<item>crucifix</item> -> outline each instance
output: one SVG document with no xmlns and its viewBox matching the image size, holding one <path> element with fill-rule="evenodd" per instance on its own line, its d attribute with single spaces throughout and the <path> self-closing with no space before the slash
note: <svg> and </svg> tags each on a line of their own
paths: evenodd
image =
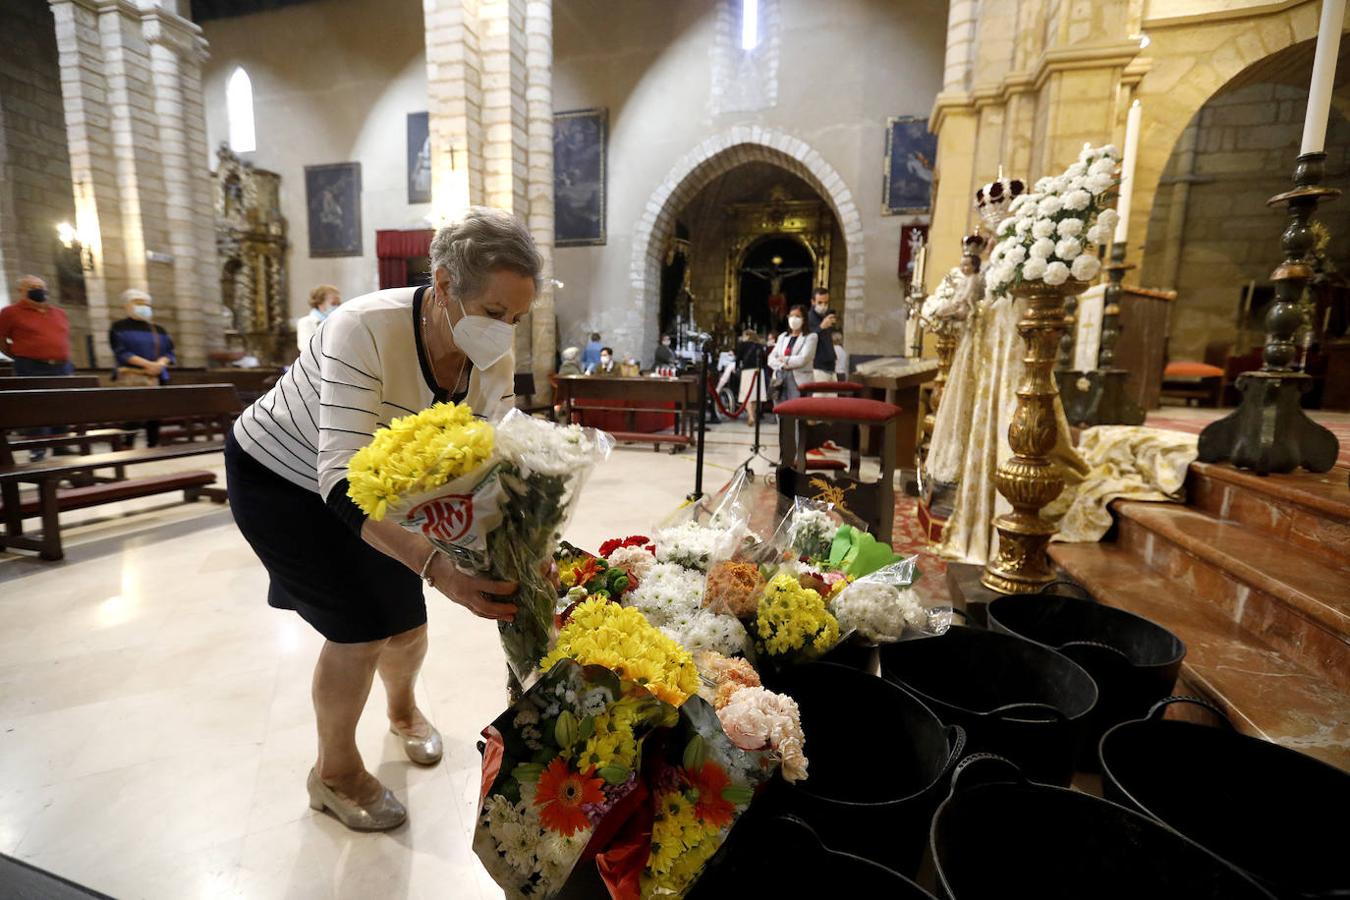
<svg viewBox="0 0 1350 900">
<path fill-rule="evenodd" d="M 812 267 L 782 267 L 783 258 L 774 255 L 769 266 L 759 267 L 747 267 L 740 269 L 741 273 L 757 277 L 769 282 L 770 292 L 767 302 L 770 311 L 777 321 L 786 314 L 787 299 L 782 290 L 782 283 L 785 278 L 812 271 Z"/>
</svg>

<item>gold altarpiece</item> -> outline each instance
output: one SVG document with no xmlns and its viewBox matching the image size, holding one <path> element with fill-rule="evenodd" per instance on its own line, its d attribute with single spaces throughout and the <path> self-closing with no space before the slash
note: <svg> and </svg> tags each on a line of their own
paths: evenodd
<svg viewBox="0 0 1350 900">
<path fill-rule="evenodd" d="M 256 356 L 263 365 L 287 364 L 296 357 L 294 327 L 290 317 L 286 275 L 287 225 L 279 206 L 280 175 L 245 163 L 223 143 L 217 151 L 219 164 L 215 173 L 215 200 L 217 249 L 222 303 L 228 316 L 225 332 L 228 348 Z"/>
<path fill-rule="evenodd" d="M 739 310 L 741 271 L 751 250 L 762 241 L 774 237 L 795 238 L 806 248 L 814 263 L 813 286 L 829 286 L 833 217 L 828 205 L 820 200 L 789 200 L 785 187 L 777 186 L 771 190 L 769 202 L 731 204 L 726 208 L 727 230 L 730 242 L 726 260 L 724 291 L 724 320 L 727 327 L 735 327 Z"/>
</svg>

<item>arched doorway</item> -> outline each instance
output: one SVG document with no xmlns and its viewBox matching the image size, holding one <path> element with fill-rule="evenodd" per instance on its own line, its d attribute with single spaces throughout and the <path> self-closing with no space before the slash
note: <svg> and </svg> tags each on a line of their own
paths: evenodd
<svg viewBox="0 0 1350 900">
<path fill-rule="evenodd" d="M 831 275 L 844 302 L 844 315 L 863 314 L 865 287 L 864 237 L 859 213 L 851 191 L 839 174 L 818 150 L 788 133 L 769 128 L 738 126 L 701 142 L 678 161 L 652 194 L 634 230 L 630 274 L 634 295 L 647 316 L 646 332 L 654 338 L 660 327 L 662 271 L 678 221 L 687 223 L 682 213 L 696 195 L 715 180 L 748 163 L 766 163 L 804 182 L 831 213 L 838 238 L 832 254 Z"/>
</svg>

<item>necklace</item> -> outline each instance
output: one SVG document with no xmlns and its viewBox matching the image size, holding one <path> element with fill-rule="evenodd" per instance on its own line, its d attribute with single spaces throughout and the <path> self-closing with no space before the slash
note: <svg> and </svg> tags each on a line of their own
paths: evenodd
<svg viewBox="0 0 1350 900">
<path fill-rule="evenodd" d="M 432 327 L 427 317 L 427 304 L 423 302 L 420 317 L 420 323 L 424 348 L 426 349 L 433 377 L 438 385 L 444 390 L 453 393 L 457 392 L 466 367 L 467 358 L 462 358 L 453 380 L 442 378 L 442 372 L 438 371 L 438 360 L 432 351 L 431 331 Z"/>
</svg>

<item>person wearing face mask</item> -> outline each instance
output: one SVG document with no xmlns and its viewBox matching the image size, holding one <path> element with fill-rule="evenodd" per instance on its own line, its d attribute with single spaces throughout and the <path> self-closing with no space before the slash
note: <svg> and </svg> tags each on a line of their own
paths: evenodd
<svg viewBox="0 0 1350 900">
<path fill-rule="evenodd" d="M 600 352 L 599 361 L 597 366 L 592 374 L 611 376 L 618 375 L 619 371 L 618 366 L 614 363 L 613 350 L 611 347 L 603 347 Z"/>
<path fill-rule="evenodd" d="M 297 347 L 302 351 L 307 347 L 322 321 L 333 311 L 337 309 L 341 302 L 340 292 L 337 287 L 327 284 L 320 284 L 311 290 L 309 298 L 310 312 L 296 320 Z"/>
<path fill-rule="evenodd" d="M 501 600 L 517 586 L 464 573 L 422 537 L 389 520 L 370 521 L 348 497 L 346 473 L 351 456 L 395 417 L 416 413 L 440 401 L 464 401 L 479 415 L 495 422 L 514 407 L 514 328 L 529 312 L 540 286 L 542 261 L 526 226 L 503 211 L 473 206 L 460 221 L 440 228 L 430 245 L 433 284 L 377 291 L 343 303 L 341 314 L 330 317 L 275 386 L 243 412 L 226 438 L 225 462 L 230 506 L 238 527 L 270 575 L 269 605 L 295 611 L 325 638 L 314 673 L 312 693 L 320 750 L 307 782 L 311 808 L 328 811 L 354 830 L 388 830 L 404 822 L 406 808 L 365 766 L 356 744 L 356 727 L 376 672 L 384 683 L 389 725 L 412 762 L 434 766 L 442 757 L 442 737 L 419 709 L 413 690 L 427 648 L 424 584 L 486 620 L 511 620 L 516 606 Z"/>
<path fill-rule="evenodd" d="M 121 297 L 126 317 L 113 323 L 109 332 L 109 340 L 117 365 L 113 378 L 122 386 L 154 386 L 169 382 L 169 368 L 177 363 L 172 339 L 166 329 L 153 321 L 153 300 L 146 291 L 132 288 L 123 292 Z"/>
<path fill-rule="evenodd" d="M 780 334 L 768 360 L 769 367 L 773 372 L 771 386 L 777 393 L 776 403 L 801 396 L 798 386 L 800 377 L 809 378 L 818 338 L 816 334 L 806 332 L 806 311 L 799 305 L 790 308 L 788 318 L 788 330 Z"/>
<path fill-rule="evenodd" d="M 811 308 L 808 313 L 808 329 L 818 337 L 812 368 L 811 379 L 818 382 L 836 380 L 836 355 L 834 337 L 837 332 L 837 315 L 830 310 L 830 294 L 826 287 L 816 287 L 813 292 Z"/>
<path fill-rule="evenodd" d="M 0 309 L 0 351 L 12 358 L 14 376 L 32 377 L 69 375 L 75 370 L 70 357 L 69 320 L 64 310 L 50 304 L 46 283 L 36 275 L 24 275 L 16 283 L 14 302 Z M 61 426 L 48 426 L 30 430 L 29 435 L 36 436 L 64 433 L 67 429 Z M 33 461 L 45 458 L 45 449 L 29 451 Z M 54 452 L 63 456 L 68 450 L 62 446 Z"/>
</svg>

